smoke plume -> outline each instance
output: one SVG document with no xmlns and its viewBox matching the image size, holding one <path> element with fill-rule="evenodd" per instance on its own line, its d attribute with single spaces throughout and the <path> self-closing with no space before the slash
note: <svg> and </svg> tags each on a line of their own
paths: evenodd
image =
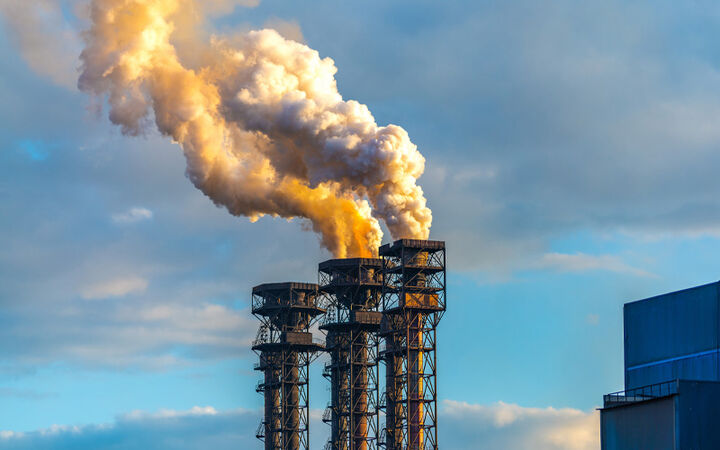
<svg viewBox="0 0 720 450">
<path fill-rule="evenodd" d="M 79 88 L 94 95 L 109 97 L 109 119 L 127 134 L 138 135 L 153 125 L 180 145 L 187 160 L 187 176 L 204 194 L 233 214 L 256 220 L 263 215 L 307 218 L 327 249 L 338 257 L 374 255 L 383 235 L 378 220 L 384 221 L 393 237 L 428 238 L 432 216 L 417 180 L 424 170 L 424 159 L 403 128 L 393 125 L 379 127 L 367 107 L 353 100 L 344 101 L 336 87 L 334 62 L 304 45 L 281 37 L 277 32 L 268 29 L 231 37 L 213 37 L 207 42 L 194 42 L 192 62 L 185 61 L 175 39 L 177 25 L 190 21 L 182 15 L 201 9 L 191 0 L 94 0 L 91 5 L 91 25 L 86 34 Z M 183 28 L 181 42 L 202 38 L 197 34 L 191 38 Z"/>
</svg>

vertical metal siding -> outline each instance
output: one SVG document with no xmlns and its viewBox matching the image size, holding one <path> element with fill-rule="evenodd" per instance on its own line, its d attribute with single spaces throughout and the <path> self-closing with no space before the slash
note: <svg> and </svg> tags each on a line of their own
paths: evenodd
<svg viewBox="0 0 720 450">
<path fill-rule="evenodd" d="M 601 411 L 601 450 L 636 450 L 641 449 L 664 450 L 675 450 L 675 415 L 674 397 L 669 397 L 664 399 L 635 404 L 628 406 L 605 409 Z"/>
<path fill-rule="evenodd" d="M 677 431 L 679 435 L 679 449 L 720 449 L 720 429 L 717 425 L 717 419 L 720 414 L 720 383 L 712 382 L 681 381 L 679 385 L 679 394 L 677 398 L 677 408 L 678 424 Z"/>
<path fill-rule="evenodd" d="M 684 379 L 710 381 L 716 381 L 720 380 L 718 372 L 718 354 L 715 353 L 707 355 L 699 356 L 630 370 L 626 370 L 626 389 L 633 389 L 669 380 L 680 379 Z"/>
<path fill-rule="evenodd" d="M 718 353 L 706 353 L 718 350 L 718 291 L 719 283 L 713 283 L 706 285 L 667 294 L 636 302 L 626 304 L 624 308 L 626 389 L 631 389 L 676 378 L 708 380 L 720 380 Z"/>
</svg>

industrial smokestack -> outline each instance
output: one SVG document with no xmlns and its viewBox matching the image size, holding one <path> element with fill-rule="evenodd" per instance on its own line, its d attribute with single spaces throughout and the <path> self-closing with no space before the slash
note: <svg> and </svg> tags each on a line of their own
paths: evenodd
<svg viewBox="0 0 720 450">
<path fill-rule="evenodd" d="M 383 286 L 382 305 L 383 319 L 380 333 L 386 343 L 380 357 L 385 361 L 386 372 L 385 411 L 385 449 L 390 450 L 413 450 L 438 449 L 437 427 L 436 338 L 436 329 L 446 309 L 446 266 L 445 243 L 441 241 L 402 239 L 381 247 L 379 253 L 383 260 Z"/>
<path fill-rule="evenodd" d="M 309 366 L 314 354 L 323 349 L 322 345 L 314 342 L 308 327 L 325 311 L 318 304 L 318 285 L 307 283 L 288 282 L 263 284 L 252 288 L 252 312 L 262 323 L 252 349 L 259 354 L 260 361 L 254 368 L 264 373 L 263 380 L 257 385 L 257 392 L 264 394 L 265 404 L 264 418 L 256 433 L 257 437 L 264 441 L 266 450 L 307 450 L 309 446 L 309 400 L 308 396 Z"/>
<path fill-rule="evenodd" d="M 327 306 L 327 311 L 319 328 L 327 332 L 326 350 L 330 355 L 330 362 L 326 365 L 324 374 L 331 382 L 331 402 L 326 411 L 323 419 L 331 425 L 331 438 L 326 448 L 333 450 L 365 450 L 377 448 L 379 433 L 379 379 L 378 369 L 379 331 L 382 314 L 378 311 L 382 292 L 382 260 L 377 258 L 350 258 L 329 260 L 319 264 L 319 284 Z"/>
<path fill-rule="evenodd" d="M 374 256 L 383 236 L 378 220 L 383 220 L 394 237 L 428 238 L 432 214 L 416 181 L 424 171 L 424 159 L 403 128 L 394 125 L 378 126 L 367 107 L 353 100 L 343 100 L 336 87 L 334 62 L 302 44 L 287 40 L 272 30 L 253 31 L 231 39 L 215 37 L 208 44 L 177 25 L 195 21 L 185 16 L 197 15 L 203 3 L 190 0 L 92 0 L 90 29 L 86 32 L 79 89 L 94 95 L 109 98 L 109 119 L 127 134 L 143 134 L 153 119 L 158 130 L 181 146 L 187 161 L 187 176 L 208 198 L 234 215 L 250 217 L 251 222 L 266 214 L 288 218 L 301 217 L 309 220 L 323 243 L 336 257 Z M 182 59 L 178 41 L 194 47 L 193 66 Z M 181 30 L 183 39 L 173 39 Z"/>
</svg>

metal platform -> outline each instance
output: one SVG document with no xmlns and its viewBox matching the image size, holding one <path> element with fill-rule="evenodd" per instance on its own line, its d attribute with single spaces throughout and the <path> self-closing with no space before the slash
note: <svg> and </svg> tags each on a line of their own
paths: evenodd
<svg viewBox="0 0 720 450">
<path fill-rule="evenodd" d="M 386 423 L 380 446 L 390 450 L 438 450 L 437 427 L 436 348 L 436 329 L 446 308 L 446 264 L 445 243 L 441 241 L 402 239 L 381 247 L 379 253 L 383 258 L 383 283 L 382 306 L 383 318 L 380 333 L 384 341 L 379 354 L 386 367 L 385 392 L 381 403 Z"/>
<path fill-rule="evenodd" d="M 265 450 L 296 450 L 309 448 L 309 400 L 308 396 L 309 366 L 313 358 L 324 349 L 323 342 L 313 338 L 309 328 L 325 310 L 318 303 L 318 288 L 316 284 L 294 282 L 261 284 L 252 289 L 252 312 L 262 322 L 252 348 L 259 356 L 260 360 L 255 369 L 263 372 L 265 378 L 256 385 L 256 390 L 264 396 L 265 402 L 264 418 L 255 435 L 263 441 Z"/>
<path fill-rule="evenodd" d="M 331 383 L 331 400 L 323 416 L 323 421 L 331 425 L 331 436 L 325 448 L 329 450 L 377 450 L 379 429 L 378 355 L 379 341 L 378 333 L 383 315 L 378 311 L 382 290 L 382 260 L 371 258 L 330 259 L 319 264 L 319 284 L 325 300 L 327 312 L 319 328 L 327 332 L 326 349 L 332 361 L 325 366 L 323 374 Z"/>
</svg>

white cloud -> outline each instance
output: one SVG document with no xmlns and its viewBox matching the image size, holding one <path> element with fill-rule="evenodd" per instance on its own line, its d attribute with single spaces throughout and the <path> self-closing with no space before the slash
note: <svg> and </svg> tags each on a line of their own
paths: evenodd
<svg viewBox="0 0 720 450">
<path fill-rule="evenodd" d="M 440 420 L 443 431 L 441 438 L 450 448 L 457 449 L 568 450 L 599 450 L 599 417 L 597 412 L 586 412 L 568 408 L 556 409 L 551 407 L 543 408 L 532 408 L 500 402 L 490 405 L 480 405 L 448 400 L 443 403 Z"/>
<path fill-rule="evenodd" d="M 218 411 L 212 406 L 195 406 L 188 410 L 162 409 L 154 413 L 140 410 L 136 410 L 121 416 L 122 419 L 127 420 L 141 420 L 171 418 L 186 417 L 190 416 L 217 415 Z"/>
<path fill-rule="evenodd" d="M 39 392 L 32 389 L 23 389 L 8 387 L 0 387 L 0 398 L 7 397 L 11 397 L 22 398 L 28 400 L 37 399 L 41 399 L 57 395 L 53 393 Z"/>
<path fill-rule="evenodd" d="M 121 297 L 131 294 L 144 292 L 148 285 L 148 281 L 142 277 L 134 276 L 118 278 L 88 285 L 83 288 L 81 292 L 82 297 L 87 300 L 91 300 Z"/>
<path fill-rule="evenodd" d="M 0 430 L 0 439 L 4 439 L 19 438 L 23 436 L 23 434 L 24 433 L 5 430 Z"/>
<path fill-rule="evenodd" d="M 207 449 L 254 448 L 260 445 L 253 434 L 260 419 L 260 412 L 241 409 L 220 411 L 211 406 L 196 406 L 187 410 L 135 411 L 118 416 L 114 422 L 96 425 L 72 426 L 57 425 L 30 433 L 0 432 L 0 438 L 17 449 L 84 448 L 112 448 L 116 450 L 135 448 L 172 449 Z M 599 450 L 599 418 L 597 412 L 585 412 L 573 409 L 529 408 L 500 402 L 492 405 L 480 405 L 446 400 L 441 410 L 439 439 L 442 448 L 482 450 L 512 449 L 517 450 Z M 322 410 L 311 410 L 311 448 L 320 448 L 327 438 L 328 428 L 321 424 Z"/>
<path fill-rule="evenodd" d="M 90 302 L 83 305 L 71 305 L 46 315 L 33 316 L 33 327 L 43 328 L 44 333 L 29 335 L 27 330 L 31 327 L 28 321 L 0 329 L 0 354 L 4 351 L 19 364 L 38 364 L 59 361 L 93 367 L 117 368 L 138 367 L 152 371 L 181 366 L 197 360 L 218 360 L 248 356 L 257 325 L 247 310 L 235 310 L 218 304 L 184 305 L 163 304 L 157 305 L 143 305 L 144 301 L 153 302 L 142 297 L 124 302 Z M 13 347 L 3 346 L 3 342 L 15 343 Z"/>
<path fill-rule="evenodd" d="M 117 317 L 137 320 L 148 323 L 163 323 L 177 327 L 181 327 L 193 330 L 231 331 L 247 325 L 250 315 L 243 316 L 239 313 L 228 310 L 225 306 L 206 303 L 198 306 L 187 306 L 167 304 L 152 306 L 142 309 L 123 310 Z"/>
<path fill-rule="evenodd" d="M 622 261 L 619 257 L 612 255 L 591 255 L 583 253 L 568 254 L 562 253 L 545 253 L 536 264 L 536 268 L 547 269 L 551 269 L 563 272 L 607 271 L 625 274 L 642 277 L 654 277 L 657 276 L 645 270 L 633 267 Z"/>
<path fill-rule="evenodd" d="M 12 431 L 0 431 L 0 442 L 3 448 L 43 450 L 61 448 L 90 449 L 110 449 L 119 450 L 143 448 L 162 450 L 198 450 L 212 448 L 218 450 L 241 448 L 254 448 L 259 443 L 253 434 L 260 416 L 258 413 L 241 409 L 219 412 L 210 406 L 202 407 L 197 406 L 185 411 L 164 410 L 154 413 L 139 411 L 118 416 L 114 422 L 101 424 L 93 424 L 78 426 L 55 425 L 32 432 L 20 433 Z"/>
<path fill-rule="evenodd" d="M 153 215 L 152 211 L 146 208 L 138 207 L 134 207 L 125 212 L 113 214 L 111 217 L 113 222 L 117 224 L 130 224 L 152 219 Z"/>
</svg>

